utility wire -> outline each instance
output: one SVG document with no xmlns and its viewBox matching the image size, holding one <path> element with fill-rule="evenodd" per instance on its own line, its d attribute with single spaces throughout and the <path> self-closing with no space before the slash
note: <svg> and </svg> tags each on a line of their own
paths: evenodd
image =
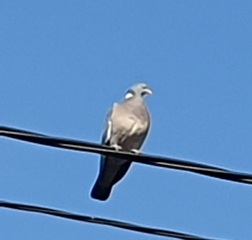
<svg viewBox="0 0 252 240">
<path fill-rule="evenodd" d="M 73 150 L 77 151 L 90 152 L 100 154 L 113 156 L 117 158 L 126 159 L 144 164 L 160 167 L 192 172 L 212 177 L 231 181 L 236 182 L 248 184 L 252 184 L 252 174 L 241 173 L 239 172 L 235 172 L 221 168 L 206 165 L 168 157 L 164 157 L 142 154 L 136 154 L 128 152 L 121 151 L 117 151 L 110 147 L 103 145 L 87 142 L 62 138 L 52 137 L 36 133 L 13 128 L 8 127 L 0 126 L 0 136 L 3 136 L 11 138 L 34 143 L 53 147 Z"/>
<path fill-rule="evenodd" d="M 162 236 L 167 237 L 171 237 L 179 239 L 188 240 L 213 240 L 213 239 L 195 236 L 190 234 L 183 233 L 175 231 L 161 229 L 153 228 L 146 227 L 138 225 L 125 222 L 100 218 L 76 214 L 60 210 L 32 205 L 21 204 L 4 201 L 0 201 L 0 207 L 11 209 L 40 213 L 53 216 L 82 222 L 86 222 L 103 225 L 106 225 L 118 228 L 149 234 Z"/>
</svg>

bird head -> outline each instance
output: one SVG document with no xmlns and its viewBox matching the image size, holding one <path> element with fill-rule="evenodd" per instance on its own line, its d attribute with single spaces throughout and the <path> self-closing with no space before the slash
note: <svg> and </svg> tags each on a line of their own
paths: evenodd
<svg viewBox="0 0 252 240">
<path fill-rule="evenodd" d="M 147 95 L 151 95 L 152 94 L 152 90 L 146 85 L 148 84 L 143 83 L 139 83 L 134 85 L 126 92 L 125 99 L 130 98 L 134 96 L 143 97 Z"/>
</svg>

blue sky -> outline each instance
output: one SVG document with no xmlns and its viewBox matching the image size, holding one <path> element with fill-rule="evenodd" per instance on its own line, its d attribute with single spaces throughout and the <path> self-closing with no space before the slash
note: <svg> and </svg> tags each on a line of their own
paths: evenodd
<svg viewBox="0 0 252 240">
<path fill-rule="evenodd" d="M 95 142 L 100 142 L 106 112 L 114 102 L 121 100 L 128 87 L 137 82 L 147 82 L 155 94 L 146 99 L 152 114 L 152 128 L 144 148 L 144 153 L 175 157 L 244 172 L 252 173 L 252 114 L 251 110 L 252 94 L 252 5 L 251 1 L 161 1 L 82 1 L 78 0 L 70 1 L 14 1 L 0 2 L 0 81 L 1 85 L 0 124 L 56 136 Z M 148 226 L 172 229 L 204 236 L 232 239 L 251 239 L 252 210 L 251 205 L 252 194 L 250 186 L 214 179 L 180 171 L 167 170 L 134 163 L 127 175 L 114 190 L 111 198 L 105 203 L 92 200 L 89 194 L 97 174 L 99 155 L 57 149 L 1 138 L 0 199 L 57 208 L 82 214 L 127 221 Z M 0 209 L 1 238 L 6 239 L 103 239 L 152 239 L 155 237 L 97 225 L 83 224 L 41 215 Z"/>
</svg>

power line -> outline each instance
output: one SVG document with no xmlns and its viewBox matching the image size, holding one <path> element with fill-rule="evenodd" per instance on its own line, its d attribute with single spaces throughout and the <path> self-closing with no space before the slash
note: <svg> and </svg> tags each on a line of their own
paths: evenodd
<svg viewBox="0 0 252 240">
<path fill-rule="evenodd" d="M 162 236 L 167 237 L 171 237 L 179 239 L 188 240 L 213 240 L 213 239 L 195 236 L 195 235 L 188 234 L 175 231 L 161 229 L 153 228 L 146 227 L 138 225 L 120 221 L 101 218 L 94 217 L 83 215 L 76 214 L 60 210 L 32 205 L 23 204 L 15 203 L 4 201 L 0 201 L 0 207 L 11 209 L 40 213 L 58 217 L 78 221 L 83 222 L 87 222 L 97 224 L 110 226 L 123 229 L 149 234 Z"/>
<path fill-rule="evenodd" d="M 252 175 L 250 174 L 235 172 L 221 168 L 206 165 L 173 158 L 156 156 L 151 155 L 141 154 L 137 155 L 129 152 L 120 151 L 116 151 L 110 147 L 98 144 L 87 142 L 62 138 L 52 137 L 36 133 L 13 128 L 8 127 L 0 126 L 0 136 L 3 136 L 11 138 L 43 145 L 48 146 L 78 151 L 89 152 L 106 155 L 110 155 L 119 158 L 127 159 L 144 164 L 160 167 L 173 169 L 187 171 L 204 175 L 220 179 L 247 184 L 252 184 Z"/>
</svg>

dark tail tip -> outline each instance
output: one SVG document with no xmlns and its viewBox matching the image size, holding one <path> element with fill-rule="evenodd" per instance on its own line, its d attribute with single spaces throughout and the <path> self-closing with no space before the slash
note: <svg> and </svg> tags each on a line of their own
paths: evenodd
<svg viewBox="0 0 252 240">
<path fill-rule="evenodd" d="M 91 192 L 91 197 L 98 200 L 103 201 L 107 200 L 109 196 L 111 191 L 111 187 L 106 187 L 99 185 L 101 184 L 96 183 L 93 188 Z"/>
</svg>

